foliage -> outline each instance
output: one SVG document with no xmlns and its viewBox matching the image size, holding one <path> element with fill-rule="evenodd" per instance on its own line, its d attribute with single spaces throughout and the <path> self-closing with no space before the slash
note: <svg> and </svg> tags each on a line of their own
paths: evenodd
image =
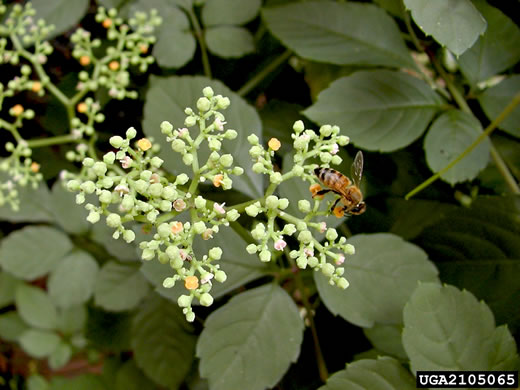
<svg viewBox="0 0 520 390">
<path fill-rule="evenodd" d="M 513 5 L 490 0 L 263 1 L 215 0 L 100 0 L 94 1 L 34 0 L 22 6 L 16 1 L 0 6 L 0 147 L 0 387 L 15 389 L 268 389 L 403 389 L 414 388 L 417 370 L 518 370 L 520 272 L 519 103 L 520 22 Z"/>
</svg>

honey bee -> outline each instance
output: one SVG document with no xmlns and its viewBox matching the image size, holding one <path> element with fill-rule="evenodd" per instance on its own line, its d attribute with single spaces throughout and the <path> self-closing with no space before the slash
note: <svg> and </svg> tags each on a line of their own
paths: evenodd
<svg viewBox="0 0 520 390">
<path fill-rule="evenodd" d="M 313 197 L 325 194 L 329 192 L 333 192 L 339 195 L 331 208 L 332 213 L 339 201 L 343 203 L 342 212 L 350 214 L 357 215 L 364 213 L 366 209 L 366 205 L 363 200 L 363 196 L 359 187 L 361 182 L 363 167 L 363 156 L 361 151 L 358 151 L 351 168 L 351 172 L 352 180 L 338 171 L 331 168 L 327 168 L 319 167 L 313 170 L 318 179 L 329 189 L 323 189 L 314 193 Z"/>
</svg>

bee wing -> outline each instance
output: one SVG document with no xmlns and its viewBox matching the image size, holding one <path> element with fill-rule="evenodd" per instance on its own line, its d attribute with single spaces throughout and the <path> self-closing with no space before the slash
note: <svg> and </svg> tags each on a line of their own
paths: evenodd
<svg viewBox="0 0 520 390">
<path fill-rule="evenodd" d="M 353 163 L 351 167 L 351 176 L 354 183 L 359 188 L 361 181 L 363 169 L 363 155 L 361 151 L 358 151 L 356 155 Z"/>
</svg>

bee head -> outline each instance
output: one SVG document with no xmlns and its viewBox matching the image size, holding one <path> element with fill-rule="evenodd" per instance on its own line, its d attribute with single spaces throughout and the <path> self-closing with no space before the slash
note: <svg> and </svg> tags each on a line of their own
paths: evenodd
<svg viewBox="0 0 520 390">
<path fill-rule="evenodd" d="M 366 205 L 364 201 L 363 201 L 359 203 L 349 211 L 349 213 L 355 215 L 359 215 L 365 212 L 366 210 Z"/>
<path fill-rule="evenodd" d="M 319 167 L 315 168 L 314 171 L 315 175 L 319 177 L 320 171 L 321 173 L 321 168 Z"/>
</svg>

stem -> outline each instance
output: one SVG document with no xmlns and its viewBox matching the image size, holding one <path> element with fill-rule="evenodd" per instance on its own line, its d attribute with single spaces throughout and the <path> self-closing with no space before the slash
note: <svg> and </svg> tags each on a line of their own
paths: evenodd
<svg viewBox="0 0 520 390">
<path fill-rule="evenodd" d="M 27 141 L 28 147 L 33 148 L 43 147 L 61 144 L 75 142 L 79 141 L 72 135 L 63 135 L 61 136 L 57 136 L 40 139 L 33 139 Z"/>
<path fill-rule="evenodd" d="M 489 124 L 481 135 L 462 153 L 454 160 L 445 167 L 408 193 L 405 197 L 407 200 L 428 186 L 439 178 L 443 174 L 454 166 L 468 154 L 484 139 L 491 134 L 492 131 L 514 110 L 516 106 L 520 104 L 520 94 L 519 92 L 497 117 Z M 510 181 L 507 182 L 514 194 L 520 194 L 520 188 L 512 176 Z"/>
<path fill-rule="evenodd" d="M 278 67 L 286 61 L 292 55 L 292 51 L 287 50 L 277 57 L 270 63 L 245 84 L 236 93 L 241 96 L 245 96 L 246 95 L 268 76 Z"/>
<path fill-rule="evenodd" d="M 205 76 L 212 79 L 212 74 L 209 59 L 205 42 L 202 29 L 196 15 L 191 7 L 185 9 L 187 12 L 191 22 L 195 31 L 195 36 L 201 49 L 202 61 Z"/>
</svg>

